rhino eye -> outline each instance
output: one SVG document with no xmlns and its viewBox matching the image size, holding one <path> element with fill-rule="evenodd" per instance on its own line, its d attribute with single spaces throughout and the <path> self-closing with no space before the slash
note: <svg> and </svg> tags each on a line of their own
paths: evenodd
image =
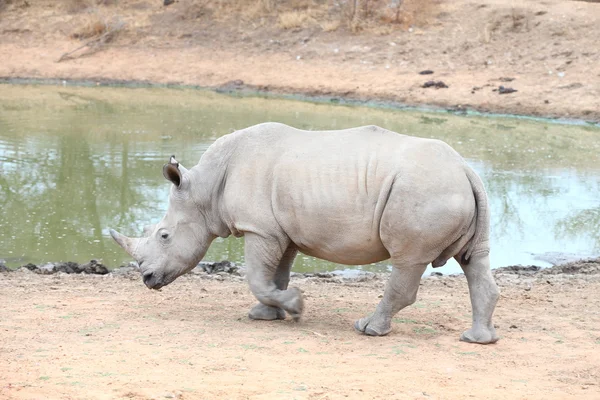
<svg viewBox="0 0 600 400">
<path fill-rule="evenodd" d="M 162 239 L 167 239 L 169 236 L 169 234 L 165 232 L 164 231 L 161 235 Z"/>
</svg>

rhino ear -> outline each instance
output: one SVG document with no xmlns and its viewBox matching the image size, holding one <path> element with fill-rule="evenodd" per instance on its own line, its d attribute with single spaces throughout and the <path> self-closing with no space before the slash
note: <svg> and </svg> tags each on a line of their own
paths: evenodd
<svg viewBox="0 0 600 400">
<path fill-rule="evenodd" d="M 166 179 L 172 182 L 175 186 L 179 188 L 181 184 L 182 179 L 182 175 L 176 165 L 169 163 L 168 163 L 163 166 L 163 174 Z"/>
<path fill-rule="evenodd" d="M 170 159 L 169 163 L 174 165 L 179 169 L 182 174 L 186 174 L 188 171 L 187 169 L 176 160 L 174 155 L 172 155 Z"/>
</svg>

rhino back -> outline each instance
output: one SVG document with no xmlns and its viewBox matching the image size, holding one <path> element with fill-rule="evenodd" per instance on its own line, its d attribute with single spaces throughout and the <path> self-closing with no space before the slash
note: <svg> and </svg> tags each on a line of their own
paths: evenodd
<svg viewBox="0 0 600 400">
<path fill-rule="evenodd" d="M 443 142 L 402 135 L 373 126 L 334 131 L 303 131 L 279 124 L 263 124 L 241 133 L 235 152 L 228 164 L 227 183 L 224 195 L 227 212 L 235 231 L 251 231 L 266 235 L 285 234 L 306 254 L 345 264 L 363 264 L 385 259 L 390 256 L 380 239 L 380 221 L 393 185 L 407 185 L 406 189 L 399 192 L 411 198 L 407 201 L 423 202 L 438 189 L 440 178 L 424 176 L 434 174 L 441 168 L 458 170 L 462 164 L 461 157 Z"/>
</svg>

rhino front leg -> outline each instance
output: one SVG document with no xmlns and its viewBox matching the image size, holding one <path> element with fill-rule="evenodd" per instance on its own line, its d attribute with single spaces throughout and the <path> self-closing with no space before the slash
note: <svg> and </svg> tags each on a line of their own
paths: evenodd
<svg viewBox="0 0 600 400">
<path fill-rule="evenodd" d="M 391 321 L 394 315 L 402 309 L 415 302 L 418 289 L 421 277 L 425 270 L 426 265 L 420 265 L 408 267 L 393 267 L 391 275 L 385 289 L 384 294 L 374 313 L 355 322 L 355 330 L 371 336 L 383 336 L 387 334 L 391 331 Z"/>
<path fill-rule="evenodd" d="M 288 286 L 290 278 L 290 274 L 293 263 L 298 251 L 293 245 L 290 245 L 284 254 L 275 273 L 275 277 L 274 279 L 277 289 L 282 290 L 286 290 Z M 286 315 L 285 311 L 281 307 L 268 306 L 260 302 L 251 309 L 248 315 L 250 319 L 259 320 L 270 320 L 285 319 Z"/>
<path fill-rule="evenodd" d="M 499 295 L 499 291 L 491 273 L 490 266 L 489 255 L 486 251 L 485 253 L 473 255 L 467 264 L 460 263 L 467 279 L 472 307 L 473 313 L 473 323 L 472 328 L 466 331 L 461 335 L 460 340 L 467 342 L 485 344 L 495 343 L 499 339 L 497 335 L 492 321 L 492 317 Z"/>
<path fill-rule="evenodd" d="M 288 249 L 290 242 L 283 245 L 275 239 L 260 237 L 254 234 L 245 234 L 245 256 L 247 267 L 247 278 L 252 292 L 262 305 L 267 307 L 255 306 L 250 313 L 250 318 L 257 317 L 267 317 L 255 319 L 277 319 L 272 317 L 280 316 L 278 308 L 287 311 L 294 320 L 299 320 L 303 310 L 303 299 L 299 289 L 287 287 L 289 280 L 289 271 L 297 250 Z M 280 266 L 286 267 L 280 270 Z"/>
</svg>

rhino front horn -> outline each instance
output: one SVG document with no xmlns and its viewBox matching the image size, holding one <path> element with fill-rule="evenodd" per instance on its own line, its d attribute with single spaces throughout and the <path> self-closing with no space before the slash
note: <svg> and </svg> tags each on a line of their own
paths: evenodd
<svg viewBox="0 0 600 400">
<path fill-rule="evenodd" d="M 135 258 L 135 255 L 134 255 L 139 239 L 135 238 L 131 238 L 127 237 L 112 229 L 109 230 L 109 231 L 114 240 L 132 257 Z"/>
</svg>

